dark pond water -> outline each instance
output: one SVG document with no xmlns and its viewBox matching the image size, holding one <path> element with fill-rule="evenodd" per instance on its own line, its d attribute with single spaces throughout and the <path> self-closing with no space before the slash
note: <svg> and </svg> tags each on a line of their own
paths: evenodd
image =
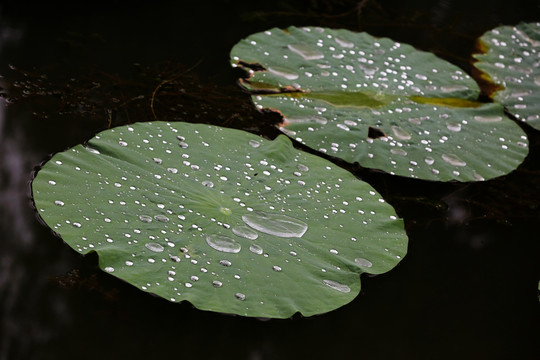
<svg viewBox="0 0 540 360">
<path fill-rule="evenodd" d="M 228 51 L 238 40 L 254 32 L 292 25 L 314 25 L 346 28 L 392 38 L 435 53 L 470 72 L 469 55 L 474 47 L 474 39 L 497 25 L 540 20 L 540 4 L 532 1 L 331 1 L 281 1 L 258 4 L 251 1 L 221 1 L 126 3 L 118 1 L 71 2 L 55 0 L 36 5 L 23 1 L 0 5 L 0 75 L 10 103 L 0 109 L 0 354 L 0 359 L 148 359 L 152 358 L 233 359 L 534 359 L 539 358 L 540 314 L 538 283 L 540 276 L 540 237 L 537 229 L 540 219 L 540 134 L 527 128 L 531 153 L 520 169 L 505 177 L 478 184 L 442 184 L 402 179 L 365 170 L 356 173 L 376 187 L 403 217 L 410 237 L 409 253 L 400 265 L 386 274 L 374 277 L 362 276 L 362 293 L 349 305 L 322 316 L 265 321 L 198 311 L 189 304 L 173 304 L 142 292 L 98 270 L 96 256 L 81 257 L 36 220 L 28 193 L 33 168 L 50 154 L 82 142 L 106 127 L 154 119 L 149 102 L 156 87 L 162 83 L 154 103 L 154 113 L 163 119 L 208 123 L 242 129 L 274 138 L 276 116 L 257 113 L 235 83 L 239 74 L 229 67 Z"/>
</svg>

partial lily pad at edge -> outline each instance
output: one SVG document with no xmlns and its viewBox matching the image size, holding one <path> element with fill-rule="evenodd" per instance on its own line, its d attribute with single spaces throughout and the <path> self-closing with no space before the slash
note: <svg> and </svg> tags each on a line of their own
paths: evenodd
<svg viewBox="0 0 540 360">
<path fill-rule="evenodd" d="M 32 184 L 35 206 L 43 220 L 73 248 L 82 254 L 97 251 L 101 269 L 142 289 L 174 302 L 187 300 L 199 309 L 257 317 L 285 318 L 299 312 L 307 316 L 331 311 L 351 301 L 360 291 L 360 274 L 364 272 L 375 274 L 386 272 L 395 266 L 406 253 L 407 239 L 402 223 L 393 210 L 371 186 L 324 159 L 294 149 L 289 139 L 282 135 L 271 141 L 246 132 L 200 124 L 154 122 L 135 124 L 102 131 L 87 143 L 57 154 L 42 167 Z"/>
<path fill-rule="evenodd" d="M 501 105 L 476 102 L 480 91 L 475 81 L 457 67 L 431 54 L 385 38 L 375 38 L 365 33 L 355 33 L 345 30 L 308 27 L 302 28 L 291 27 L 285 30 L 273 29 L 251 35 L 234 46 L 231 52 L 231 64 L 248 70 L 250 77 L 241 81 L 242 85 L 252 92 L 252 100 L 259 109 L 271 109 L 282 114 L 284 122 L 279 126 L 283 132 L 300 142 L 316 150 L 368 168 L 380 169 L 394 175 L 440 181 L 481 181 L 507 174 L 517 168 L 528 154 L 528 140 L 521 128 L 505 116 Z"/>
<path fill-rule="evenodd" d="M 492 88 L 490 96 L 496 101 L 504 105 L 515 116 L 535 129 L 540 131 L 540 23 L 522 23 L 515 26 L 501 26 L 487 32 L 479 38 L 479 46 L 481 53 L 473 55 L 477 62 L 473 65 L 481 71 L 480 75 L 481 79 L 488 82 Z"/>
</svg>

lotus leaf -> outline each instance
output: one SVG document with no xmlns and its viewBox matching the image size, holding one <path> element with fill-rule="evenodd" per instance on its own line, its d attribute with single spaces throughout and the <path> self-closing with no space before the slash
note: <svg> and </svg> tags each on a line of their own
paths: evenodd
<svg viewBox="0 0 540 360">
<path fill-rule="evenodd" d="M 97 251 L 101 269 L 142 289 L 174 302 L 187 300 L 199 309 L 259 317 L 287 318 L 297 312 L 308 316 L 333 310 L 351 301 L 360 291 L 360 274 L 364 272 L 375 274 L 386 272 L 395 266 L 406 253 L 407 241 L 402 222 L 393 210 L 371 186 L 324 159 L 293 149 L 290 139 L 282 135 L 271 141 L 243 131 L 198 124 L 154 122 L 134 124 L 103 131 L 86 143 L 55 155 L 40 169 L 32 185 L 35 205 L 42 219 L 73 248 L 82 254 Z"/>
<path fill-rule="evenodd" d="M 473 56 L 479 61 L 475 63 L 476 68 L 482 71 L 481 77 L 491 83 L 493 87 L 491 95 L 495 100 L 505 105 L 511 113 L 534 128 L 540 131 L 540 23 L 523 23 L 516 26 L 502 26 L 485 33 L 479 40 L 481 53 Z"/>
<path fill-rule="evenodd" d="M 251 35 L 234 46 L 231 52 L 231 64 L 249 70 L 250 78 L 241 80 L 242 85 L 251 91 L 255 106 L 281 112 L 283 119 L 280 129 L 300 142 L 324 153 L 358 163 L 364 167 L 383 170 L 391 174 L 440 181 L 473 181 L 484 180 L 509 173 L 519 165 L 528 153 L 528 139 L 519 126 L 504 116 L 503 109 L 499 104 L 484 104 L 477 102 L 479 90 L 475 81 L 457 67 L 431 54 L 385 38 L 375 38 L 365 33 L 309 27 L 303 28 L 291 27 L 285 30 L 275 29 Z"/>
</svg>

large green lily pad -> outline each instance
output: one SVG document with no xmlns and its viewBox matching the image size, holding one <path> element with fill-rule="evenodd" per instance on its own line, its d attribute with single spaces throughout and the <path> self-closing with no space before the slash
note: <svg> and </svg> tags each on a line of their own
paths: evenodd
<svg viewBox="0 0 540 360">
<path fill-rule="evenodd" d="M 511 113 L 534 128 L 540 131 L 540 23 L 523 23 L 516 26 L 501 26 L 485 33 L 478 41 L 482 53 L 473 55 L 479 61 L 475 63 L 476 68 L 482 71 L 481 77 L 493 86 L 491 96 L 497 101 L 505 105 Z"/>
<path fill-rule="evenodd" d="M 356 179 L 353 175 L 323 159 L 294 149 L 289 139 L 282 135 L 271 141 L 246 132 L 199 124 L 153 122 L 125 126 L 101 132 L 87 143 L 57 154 L 43 166 L 32 183 L 35 205 L 42 219 L 73 248 L 83 254 L 95 251 L 99 254 L 99 267 L 143 290 L 176 302 L 187 300 L 200 309 L 260 317 L 286 318 L 298 312 L 308 316 L 333 310 L 351 301 L 360 291 L 360 273 L 378 274 L 393 268 L 406 253 L 407 241 L 402 222 L 392 209 L 370 185 Z"/>
<path fill-rule="evenodd" d="M 284 119 L 280 127 L 283 132 L 316 150 L 371 168 L 379 169 L 396 175 L 440 181 L 475 181 L 488 179 L 509 173 L 520 164 L 528 153 L 528 143 L 525 133 L 513 122 L 505 117 L 501 105 L 476 102 L 479 92 L 477 84 L 459 68 L 431 54 L 385 38 L 378 39 L 364 33 L 310 27 L 304 28 L 291 27 L 286 30 L 274 29 L 252 35 L 236 44 L 231 52 L 231 63 L 249 71 L 251 78 L 241 80 L 242 85 L 252 92 L 254 104 L 260 109 L 266 108 L 280 112 Z"/>
</svg>

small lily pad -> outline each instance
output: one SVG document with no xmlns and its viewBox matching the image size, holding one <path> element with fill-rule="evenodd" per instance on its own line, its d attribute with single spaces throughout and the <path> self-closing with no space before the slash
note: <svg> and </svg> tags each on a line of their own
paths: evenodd
<svg viewBox="0 0 540 360">
<path fill-rule="evenodd" d="M 475 54 L 474 58 L 479 61 L 474 64 L 482 72 L 480 77 L 491 85 L 492 90 L 490 95 L 498 102 L 502 103 L 511 113 L 534 128 L 540 131 L 540 23 L 522 23 L 516 26 L 501 26 L 485 33 L 479 40 L 480 54 Z"/>
<path fill-rule="evenodd" d="M 351 301 L 360 291 L 360 274 L 364 272 L 375 274 L 386 272 L 395 266 L 406 253 L 407 239 L 402 223 L 393 210 L 371 186 L 324 159 L 294 149 L 289 139 L 282 135 L 271 141 L 246 132 L 199 124 L 154 122 L 134 124 L 103 131 L 86 143 L 55 155 L 41 168 L 32 184 L 35 206 L 43 220 L 73 248 L 82 254 L 97 251 L 101 269 L 142 289 L 174 302 L 187 300 L 199 309 L 259 317 L 287 318 L 297 312 L 308 316 L 333 310 Z"/>
<path fill-rule="evenodd" d="M 528 139 L 518 125 L 505 117 L 502 105 L 477 103 L 479 92 L 476 82 L 459 68 L 431 54 L 385 38 L 375 38 L 365 33 L 309 27 L 303 28 L 291 27 L 285 30 L 273 29 L 251 35 L 237 44 L 231 51 L 231 63 L 249 71 L 250 78 L 241 80 L 242 85 L 252 92 L 252 98 L 258 109 L 269 109 L 280 112 L 284 120 L 280 127 L 283 132 L 314 149 L 350 162 L 357 162 L 364 167 L 383 170 L 391 174 L 440 181 L 476 181 L 489 179 L 509 173 L 520 164 L 528 153 Z"/>
</svg>

